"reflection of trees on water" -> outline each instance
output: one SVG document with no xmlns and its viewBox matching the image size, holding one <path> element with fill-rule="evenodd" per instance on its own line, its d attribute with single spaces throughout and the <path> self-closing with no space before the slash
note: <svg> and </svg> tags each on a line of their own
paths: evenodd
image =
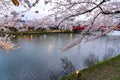
<svg viewBox="0 0 120 80">
<path fill-rule="evenodd" d="M 116 51 L 112 48 L 108 48 L 108 50 L 104 56 L 103 55 L 103 60 L 106 60 L 112 57 L 113 56 L 115 56 L 114 52 Z"/>
<path fill-rule="evenodd" d="M 89 42 L 89 41 L 86 43 L 83 41 L 84 43 L 80 44 L 80 51 L 79 52 L 80 52 L 80 54 L 76 54 L 76 51 L 77 51 L 76 47 L 72 49 L 72 51 L 69 51 L 69 53 L 62 56 L 62 59 L 61 56 L 60 57 L 61 59 L 57 61 L 61 63 L 59 64 L 60 68 L 58 69 L 58 65 L 57 64 L 54 64 L 57 65 L 57 67 L 54 66 L 49 69 L 47 71 L 46 70 L 44 72 L 42 71 L 40 72 L 40 71 L 38 71 L 39 69 L 35 69 L 35 70 L 33 69 L 31 70 L 31 68 L 30 69 L 28 67 L 25 70 L 27 72 L 26 75 L 30 74 L 31 75 L 31 72 L 32 74 L 37 74 L 37 75 L 35 75 L 36 76 L 36 78 L 44 78 L 40 80 L 59 80 L 61 76 L 63 76 L 68 74 L 74 72 L 75 69 L 76 69 L 77 66 L 77 69 L 81 69 L 81 67 L 80 66 L 82 66 L 82 68 L 85 68 L 87 66 L 87 67 L 99 61 L 101 61 L 101 60 L 105 60 L 107 59 L 110 58 L 116 55 L 116 53 L 118 53 L 119 52 L 119 47 L 120 47 L 120 45 L 119 45 L 120 43 L 119 40 L 112 40 L 111 42 L 109 39 L 108 40 L 106 36 L 105 37 L 102 37 L 97 40 L 91 41 Z M 33 41 L 37 43 L 34 43 L 35 44 L 35 46 L 37 45 L 38 46 L 38 41 L 40 43 L 40 45 L 42 44 L 42 47 L 40 46 L 41 49 L 43 48 L 43 44 L 48 46 L 49 43 L 51 44 L 52 43 L 53 47 L 55 43 L 57 45 L 57 47 L 56 46 L 54 50 L 55 50 L 64 43 L 64 44 L 70 41 L 69 40 L 72 40 L 73 38 L 70 38 L 70 36 L 68 36 L 68 34 L 65 35 L 65 34 L 63 34 L 61 35 L 61 34 L 53 34 L 51 35 L 51 34 L 45 34 L 45 35 L 24 35 L 24 36 L 19 36 L 20 37 L 20 40 L 24 40 L 25 38 L 26 42 L 29 42 L 29 44 L 33 45 L 32 47 L 34 47 L 34 45 L 31 43 Z M 57 57 L 59 57 L 59 54 L 61 55 L 60 53 L 62 52 L 55 52 L 55 54 L 57 55 Z M 55 55 L 49 54 L 49 55 L 52 55 L 52 58 Z M 74 64 L 77 64 L 74 66 L 72 62 L 74 62 Z M 22 75 L 23 71 L 21 70 L 21 75 Z M 11 75 L 12 76 L 12 78 L 14 78 L 14 75 Z M 77 35 L 74 35 L 73 37 L 77 36 Z M 33 36 L 33 40 L 31 40 Z M 67 56 L 67 57 L 63 57 L 63 56 Z M 31 78 L 31 80 L 32 80 L 32 78 L 35 78 L 33 77 Z M 59 53 L 59 54 L 56 54 L 56 53 Z M 51 65 L 54 65 L 50 63 Z M 41 65 L 38 65 L 38 66 L 41 66 Z M 30 39 L 31 41 L 29 42 Z M 16 79 L 19 77 L 15 78 Z M 16 41 L 15 39 L 14 41 Z M 58 43 L 57 41 L 59 41 Z M 27 46 L 28 48 L 29 46 Z M 69 59 L 71 57 L 71 59 Z M 28 70 L 30 70 L 29 72 Z M 29 50 L 32 51 L 32 50 Z M 42 50 L 41 50 L 40 53 Z M 39 55 L 42 56 L 42 55 Z M 50 35 L 48 36 L 48 35 Z M 18 38 L 16 37 L 16 38 Z M 61 39 L 61 38 L 63 38 Z M 58 46 L 58 45 L 60 45 Z M 48 48 L 46 47 L 46 48 Z M 39 48 L 38 49 L 39 50 Z M 100 58 L 101 57 L 101 59 Z M 57 60 L 55 59 L 55 60 Z M 36 61 L 36 62 L 38 62 Z M 35 68 L 33 67 L 33 68 Z M 40 70 L 42 70 L 40 69 Z M 17 75 L 15 74 L 15 75 Z M 75 38 L 74 38 L 75 39 Z M 19 39 L 18 39 L 19 40 Z M 27 39 L 27 40 L 26 39 Z M 51 42 L 52 41 L 52 42 Z M 25 48 L 26 49 L 26 48 Z M 31 49 L 32 49 L 32 48 Z M 37 49 L 36 49 L 37 50 Z M 48 54 L 47 54 L 48 55 Z M 46 56 L 46 55 L 45 55 Z M 101 57 L 102 56 L 102 57 Z M 33 59 L 32 59 L 33 60 Z M 76 67 L 75 67 L 76 66 Z M 52 69 L 51 69 L 52 68 Z M 53 68 L 54 68 L 54 69 Z M 28 72 L 27 71 L 28 71 Z M 38 71 L 38 72 L 37 72 Z M 48 71 L 48 72 L 47 72 Z M 37 73 L 36 72 L 37 72 Z M 34 76 L 34 75 L 33 75 Z M 30 76 L 31 77 L 31 76 Z M 11 77 L 10 77 L 11 78 Z M 28 78 L 27 78 L 28 79 Z M 12 79 L 11 79 L 12 80 Z M 13 79 L 14 80 L 14 79 Z M 30 79 L 29 80 L 30 80 Z"/>
<path fill-rule="evenodd" d="M 86 52 L 89 52 L 83 55 L 85 55 L 82 64 L 79 64 L 79 66 L 82 65 L 84 65 L 84 67 L 88 67 L 100 61 L 106 60 L 112 57 L 117 55 L 119 51 L 120 45 L 118 44 L 120 44 L 119 40 L 113 40 L 111 41 L 112 38 L 113 38 L 115 37 L 111 37 L 106 36 L 104 37 L 103 37 L 97 40 L 91 42 L 89 43 L 88 41 L 88 44 L 84 43 L 85 44 L 81 43 L 83 44 L 79 46 L 86 49 L 83 50 L 89 49 L 88 51 Z M 67 59 L 69 58 L 63 57 L 61 60 L 62 72 L 60 73 L 64 75 L 63 76 L 71 73 L 74 72 L 76 68 L 75 67 L 71 61 L 72 60 Z M 50 80 L 58 80 L 60 79 L 56 79 L 56 73 L 52 75 L 52 78 L 55 78 Z M 80 55 L 83 53 L 82 51 Z M 97 50 L 95 49 L 96 47 L 97 49 Z M 90 47 L 91 47 L 90 49 L 89 48 Z M 91 46 L 92 44 L 92 47 Z M 83 47 L 84 46 L 86 47 Z"/>
<path fill-rule="evenodd" d="M 75 67 L 70 60 L 66 57 L 62 58 L 61 60 L 63 71 L 64 74 L 67 75 L 74 72 L 75 71 Z"/>
<path fill-rule="evenodd" d="M 87 57 L 84 57 L 83 65 L 88 67 L 89 66 L 96 63 L 96 62 L 101 61 L 103 61 L 115 56 L 119 54 L 120 48 L 119 50 L 120 46 L 120 43 L 118 39 L 114 40 L 114 38 L 119 38 L 116 36 L 106 36 L 101 38 L 100 38 L 98 42 L 96 43 L 100 46 L 96 46 L 97 49 L 98 47 L 98 51 L 99 50 L 102 52 L 96 51 L 94 53 L 94 49 L 92 49 L 92 53 L 90 52 L 91 50 L 89 51 Z M 101 60 L 100 59 L 101 56 Z M 93 44 L 94 46 L 94 43 Z"/>
<path fill-rule="evenodd" d="M 56 72 L 57 71 L 52 71 L 50 74 L 50 80 L 59 80 L 61 76 L 64 76 L 69 74 L 75 72 L 75 67 L 71 61 L 71 59 L 70 61 L 67 57 L 63 57 L 61 60 L 61 65 L 62 69 L 61 70 Z"/>
<path fill-rule="evenodd" d="M 88 66 L 86 67 L 90 66 L 99 61 L 98 58 L 99 57 L 93 54 L 89 54 L 87 58 L 84 59 L 84 66 Z"/>
<path fill-rule="evenodd" d="M 50 80 L 58 80 L 58 77 L 56 73 L 55 72 L 51 72 L 50 75 Z"/>
<path fill-rule="evenodd" d="M 119 36 L 106 36 L 106 45 L 105 43 L 106 46 L 105 51 L 105 55 L 103 56 L 103 60 L 106 60 L 110 58 L 119 54 L 120 48 L 119 50 L 120 46 L 120 43 L 119 38 L 120 40 Z"/>
</svg>

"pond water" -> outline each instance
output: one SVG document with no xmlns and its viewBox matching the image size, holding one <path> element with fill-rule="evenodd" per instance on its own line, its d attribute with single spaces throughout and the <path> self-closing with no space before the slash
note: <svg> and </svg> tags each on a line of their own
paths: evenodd
<svg viewBox="0 0 120 80">
<path fill-rule="evenodd" d="M 80 43 L 82 44 L 77 45 L 70 49 L 64 52 L 61 51 L 61 48 L 65 45 L 72 41 L 76 40 L 79 36 L 79 34 L 65 33 L 63 34 L 48 34 L 34 35 L 30 35 L 16 36 L 12 41 L 18 44 L 20 47 L 19 49 L 15 50 L 9 52 L 9 55 L 4 54 L 3 50 L 2 52 L 1 50 L 0 59 L 0 80 L 54 80 L 50 77 L 59 77 L 55 79 L 58 80 L 62 75 L 63 77 L 62 72 L 63 69 L 61 59 L 63 59 L 65 57 L 74 65 L 76 70 L 80 69 L 80 70 L 86 67 L 85 60 L 88 59 L 89 59 L 90 55 L 92 55 L 98 59 L 100 61 L 105 60 L 103 59 L 108 58 L 119 54 L 120 52 L 120 43 L 119 39 L 114 39 L 118 37 L 116 36 L 105 36 L 100 38 L 93 41 L 85 42 Z"/>
</svg>

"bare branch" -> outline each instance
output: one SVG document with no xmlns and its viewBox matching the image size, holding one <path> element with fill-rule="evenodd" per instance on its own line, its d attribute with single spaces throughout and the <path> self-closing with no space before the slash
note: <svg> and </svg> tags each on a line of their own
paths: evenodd
<svg viewBox="0 0 120 80">
<path fill-rule="evenodd" d="M 96 39 L 100 37 L 105 35 L 115 29 L 117 27 L 111 27 L 104 32 L 95 36 L 96 37 L 92 38 L 89 40 L 87 41 L 91 41 Z"/>
<path fill-rule="evenodd" d="M 85 36 L 84 34 L 85 34 L 90 30 L 92 26 L 90 26 L 83 31 L 82 32 L 77 40 L 69 44 L 62 48 L 62 51 L 65 51 L 76 45 L 82 41 Z"/>
<path fill-rule="evenodd" d="M 96 19 L 102 12 L 101 12 L 97 14 L 94 18 L 91 24 L 92 26 L 94 23 L 94 22 Z"/>
</svg>

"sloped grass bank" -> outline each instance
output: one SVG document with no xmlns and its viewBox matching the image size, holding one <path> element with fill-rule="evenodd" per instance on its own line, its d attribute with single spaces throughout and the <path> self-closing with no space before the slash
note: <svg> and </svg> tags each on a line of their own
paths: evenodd
<svg viewBox="0 0 120 80">
<path fill-rule="evenodd" d="M 93 65 L 88 68 L 82 70 L 81 72 L 82 76 L 81 74 L 81 79 L 79 80 L 120 80 L 120 55 L 117 56 L 112 58 L 108 60 L 98 63 Z M 72 74 L 71 74 L 62 78 L 61 80 L 77 80 L 77 75 L 78 74 L 74 73 Z"/>
</svg>

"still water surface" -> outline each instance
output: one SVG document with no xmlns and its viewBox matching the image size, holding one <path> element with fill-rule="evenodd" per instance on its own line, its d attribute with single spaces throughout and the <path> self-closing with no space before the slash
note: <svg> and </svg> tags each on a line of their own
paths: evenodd
<svg viewBox="0 0 120 80">
<path fill-rule="evenodd" d="M 111 38 L 118 38 L 115 36 L 108 36 L 102 37 L 93 41 L 87 42 L 83 42 L 80 44 L 76 46 L 65 52 L 63 52 L 61 51 L 61 47 L 62 47 L 70 42 L 75 40 L 78 38 L 79 34 L 70 34 L 66 33 L 68 34 L 49 34 L 33 35 L 29 35 L 17 36 L 12 40 L 20 46 L 20 49 L 14 50 L 9 52 L 9 55 L 5 55 L 4 52 L 1 51 L 0 56 L 0 80 L 50 80 L 50 75 L 51 77 L 52 73 L 59 74 L 57 75 L 61 76 L 61 70 L 63 69 L 61 65 L 61 59 L 64 57 L 68 58 L 72 63 L 74 65 L 75 65 L 76 70 L 85 68 L 84 61 L 85 59 L 89 57 L 90 54 L 92 54 L 96 56 L 99 60 L 100 61 L 102 61 L 104 56 L 107 54 L 115 53 L 111 56 L 114 56 L 120 53 L 120 41 L 115 39 L 114 40 Z"/>
</svg>

